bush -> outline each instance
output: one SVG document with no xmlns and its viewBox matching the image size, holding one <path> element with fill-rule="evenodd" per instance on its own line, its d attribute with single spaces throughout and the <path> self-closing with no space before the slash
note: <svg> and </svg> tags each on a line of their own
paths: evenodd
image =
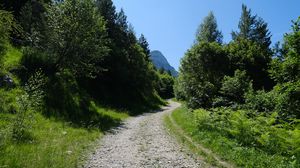
<svg viewBox="0 0 300 168">
<path fill-rule="evenodd" d="M 159 73 L 159 78 L 158 87 L 155 89 L 157 90 L 159 95 L 163 98 L 170 98 L 174 97 L 174 92 L 173 88 L 174 82 L 174 77 L 173 77 L 169 74 L 165 72 L 161 73 Z"/>
<path fill-rule="evenodd" d="M 271 154 L 279 154 L 284 156 L 288 156 L 293 161 L 300 163 L 299 157 L 300 142 L 299 140 L 300 132 L 299 128 L 291 125 L 282 121 L 281 124 L 277 124 L 278 115 L 277 113 L 273 113 L 270 115 L 265 116 L 261 115 L 254 115 L 250 112 L 244 110 L 240 110 L 234 111 L 227 108 L 217 108 L 210 111 L 199 109 L 194 111 L 194 117 L 200 131 L 208 130 L 217 132 L 222 135 L 235 140 L 235 141 L 243 146 L 257 148 L 265 151 Z M 252 114 L 250 118 L 249 114 Z M 294 159 L 298 159 L 297 161 Z"/>
<path fill-rule="evenodd" d="M 12 125 L 12 139 L 18 142 L 22 142 L 27 141 L 32 139 L 31 130 L 32 125 L 34 121 L 34 115 L 33 111 L 38 111 L 36 110 L 41 109 L 41 105 L 43 104 L 43 98 L 44 94 L 43 91 L 43 87 L 45 83 L 45 78 L 41 72 L 36 72 L 35 75 L 30 78 L 24 88 L 24 92 L 20 95 L 17 98 L 16 104 L 17 102 L 16 114 L 13 120 Z"/>
<path fill-rule="evenodd" d="M 183 83 L 184 81 L 182 77 L 182 75 L 180 75 L 176 78 L 175 79 L 174 84 L 173 88 L 174 86 L 174 94 L 177 100 L 183 100 L 187 99 L 185 97 L 184 89 L 183 86 L 184 88 L 184 83 Z"/>
<path fill-rule="evenodd" d="M 278 104 L 276 104 L 276 111 L 278 111 L 281 117 L 282 117 L 285 119 L 291 119 L 295 118 L 300 119 L 300 81 L 296 82 L 289 82 L 279 85 L 278 85 L 273 89 L 281 96 L 278 96 Z"/>
<path fill-rule="evenodd" d="M 252 87 L 252 84 L 249 79 L 247 75 L 246 76 L 246 71 L 244 71 L 236 70 L 234 75 L 233 77 L 227 76 L 224 77 L 222 82 L 222 86 L 220 90 L 221 97 L 218 97 L 220 98 L 214 100 L 214 106 L 220 106 L 238 104 L 244 103 L 245 98 L 244 97 L 245 93 L 249 91 Z"/>
<path fill-rule="evenodd" d="M 194 81 L 190 81 L 190 83 L 193 83 L 192 86 L 185 86 L 190 88 L 185 91 L 189 96 L 188 97 L 187 104 L 189 107 L 194 109 L 197 108 L 201 107 L 206 108 L 210 108 L 212 105 L 214 96 L 216 95 L 216 86 L 209 82 L 197 83 L 199 84 L 194 83 Z"/>
<path fill-rule="evenodd" d="M 300 117 L 300 81 L 296 82 L 288 82 L 283 84 L 279 84 L 275 86 L 273 90 L 269 92 L 261 91 L 255 91 L 257 92 L 252 91 L 246 94 L 246 102 L 245 107 L 248 109 L 255 110 L 259 112 L 271 112 L 275 111 L 279 113 L 280 118 L 287 121 L 288 120 L 295 118 L 299 119 Z"/>
<path fill-rule="evenodd" d="M 188 106 L 192 108 L 200 108 L 198 107 L 206 108 L 210 108 L 212 105 L 212 101 L 217 94 L 221 86 L 220 80 L 221 81 L 228 70 L 228 58 L 223 48 L 220 44 L 216 43 L 211 43 L 201 42 L 196 44 L 189 50 L 187 52 L 181 61 L 180 74 L 179 78 L 184 81 L 181 85 L 180 89 L 182 89 L 185 97 L 188 103 Z"/>
<path fill-rule="evenodd" d="M 20 72 L 21 75 L 20 76 L 23 81 L 27 81 L 29 79 L 30 75 L 33 75 L 36 71 L 41 70 L 47 75 L 52 75 L 56 70 L 55 63 L 52 57 L 47 53 L 35 48 L 28 47 L 24 47 L 22 51 L 23 53 L 22 59 L 21 60 L 21 64 L 25 67 L 25 71 L 24 72 Z"/>
<path fill-rule="evenodd" d="M 280 95 L 274 90 L 267 92 L 263 91 L 265 90 L 255 91 L 252 90 L 245 94 L 246 99 L 245 102 L 245 108 L 255 111 L 262 112 L 273 112 L 275 109 Z"/>
</svg>

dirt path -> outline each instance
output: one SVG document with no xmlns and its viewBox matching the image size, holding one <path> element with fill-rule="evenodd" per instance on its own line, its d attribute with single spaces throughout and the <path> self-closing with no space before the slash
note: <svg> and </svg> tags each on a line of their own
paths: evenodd
<svg viewBox="0 0 300 168">
<path fill-rule="evenodd" d="M 188 155 L 185 149 L 181 148 L 174 138 L 169 135 L 165 129 L 163 121 L 164 116 L 180 106 L 180 104 L 172 101 L 170 101 L 168 106 L 164 107 L 161 111 L 154 113 L 149 113 L 136 117 L 128 119 L 123 126 L 106 135 L 100 140 L 100 144 L 98 148 L 90 158 L 86 167 L 89 168 L 101 167 L 106 168 L 159 168 L 194 168 L 201 167 L 203 162 L 200 160 L 193 159 L 193 157 Z"/>
</svg>

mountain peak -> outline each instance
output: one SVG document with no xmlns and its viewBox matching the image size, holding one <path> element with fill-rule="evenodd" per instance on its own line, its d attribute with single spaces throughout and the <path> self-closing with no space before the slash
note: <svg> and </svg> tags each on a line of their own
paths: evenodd
<svg viewBox="0 0 300 168">
<path fill-rule="evenodd" d="M 171 66 L 165 57 L 162 53 L 162 52 L 158 50 L 153 50 L 155 51 L 151 51 L 150 55 L 150 59 L 151 59 L 154 65 L 157 69 L 163 69 L 167 71 L 170 71 L 172 75 L 173 76 L 177 77 L 178 76 L 178 72 L 176 71 L 174 67 Z"/>
</svg>

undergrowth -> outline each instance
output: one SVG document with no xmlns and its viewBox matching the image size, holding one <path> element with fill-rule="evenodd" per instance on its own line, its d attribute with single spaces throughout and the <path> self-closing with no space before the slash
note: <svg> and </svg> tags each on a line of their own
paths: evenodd
<svg viewBox="0 0 300 168">
<path fill-rule="evenodd" d="M 254 119 L 247 118 L 242 111 L 232 111 L 217 109 L 213 112 L 209 112 L 201 109 L 193 112 L 189 111 L 186 107 L 181 107 L 173 112 L 172 116 L 177 124 L 195 141 L 210 149 L 217 154 L 223 159 L 231 162 L 240 167 L 299 167 L 299 163 L 297 161 L 299 149 L 299 129 L 285 129 L 285 127 L 278 125 L 274 125 L 274 116 L 270 116 L 267 119 L 260 116 Z"/>
<path fill-rule="evenodd" d="M 45 89 L 50 78 L 45 77 L 42 71 L 38 71 L 25 82 L 21 82 L 18 75 L 21 69 L 20 62 L 22 55 L 21 50 L 7 45 L 7 52 L 3 58 L 3 66 L 0 75 L 9 75 L 13 80 L 14 85 L 6 86 L 1 86 L 0 93 L 0 167 L 12 167 L 17 168 L 32 167 L 55 167 L 59 168 L 78 167 L 83 166 L 97 139 L 102 136 L 104 131 L 118 125 L 129 116 L 129 112 L 106 107 L 98 103 L 87 95 L 75 92 L 56 92 L 56 98 L 58 102 L 63 100 L 62 93 L 67 93 L 68 95 L 65 100 L 70 99 L 71 104 L 67 107 L 64 100 L 60 105 L 67 108 L 58 109 L 54 110 L 45 105 Z M 67 81 L 63 81 L 65 85 L 60 85 L 64 89 L 70 89 L 65 86 L 70 86 Z M 73 116 L 73 120 L 68 116 Z"/>
</svg>

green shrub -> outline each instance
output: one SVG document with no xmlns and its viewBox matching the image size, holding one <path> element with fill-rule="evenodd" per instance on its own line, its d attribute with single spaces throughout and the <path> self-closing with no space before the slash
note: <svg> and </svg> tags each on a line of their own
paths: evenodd
<svg viewBox="0 0 300 168">
<path fill-rule="evenodd" d="M 21 77 L 23 81 L 25 81 L 29 79 L 30 75 L 33 75 L 36 71 L 41 70 L 45 73 L 48 74 L 53 74 L 55 70 L 55 64 L 53 58 L 48 55 L 47 53 L 35 48 L 25 47 L 24 47 L 22 51 L 23 53 L 22 60 L 21 58 L 21 63 L 26 69 L 27 70 L 20 74 L 23 75 L 19 77 Z"/>
<path fill-rule="evenodd" d="M 244 103 L 244 97 L 245 93 L 249 91 L 252 87 L 252 84 L 249 79 L 245 71 L 236 70 L 234 75 L 233 77 L 227 76 L 224 77 L 222 82 L 222 86 L 219 92 L 220 92 L 221 96 L 216 99 L 214 99 L 214 106 L 226 106 L 231 105 Z"/>
<path fill-rule="evenodd" d="M 281 96 L 278 96 L 278 102 L 276 105 L 276 111 L 278 111 L 280 115 L 283 119 L 291 119 L 295 118 L 300 119 L 300 80 L 296 82 L 289 82 L 275 86 L 274 90 Z"/>
<path fill-rule="evenodd" d="M 158 73 L 159 79 L 158 85 L 156 89 L 157 90 L 159 95 L 163 98 L 170 98 L 174 97 L 174 92 L 173 88 L 174 82 L 174 77 L 173 77 L 169 74 L 167 72 L 163 71 L 162 73 L 160 72 Z"/>
<path fill-rule="evenodd" d="M 203 109 L 199 109 L 194 111 L 194 117 L 198 127 L 199 131 L 207 130 L 216 132 L 224 136 L 235 140 L 239 144 L 246 147 L 251 147 L 259 149 L 271 154 L 277 154 L 285 156 L 289 158 L 291 162 L 300 163 L 298 158 L 299 154 L 300 144 L 299 136 L 300 130 L 296 126 L 292 126 L 288 123 L 282 122 L 278 124 L 278 113 L 273 113 L 270 115 L 255 115 L 252 113 L 244 110 L 240 110 L 234 111 L 227 108 L 216 108 L 209 111 Z"/>
<path fill-rule="evenodd" d="M 273 112 L 275 109 L 280 95 L 274 90 L 273 90 L 269 92 L 265 92 L 264 90 L 254 91 L 252 90 L 245 94 L 246 99 L 245 102 L 245 108 L 255 111 L 264 112 Z"/>
<path fill-rule="evenodd" d="M 224 49 L 220 44 L 214 42 L 214 43 L 201 42 L 194 45 L 191 49 L 186 52 L 185 56 L 181 59 L 180 76 L 181 80 L 185 81 L 179 85 L 183 85 L 179 88 L 182 89 L 185 97 L 187 101 L 189 107 L 194 109 L 199 108 L 209 108 L 212 106 L 213 100 L 217 94 L 221 86 L 220 80 L 221 81 L 228 70 L 228 58 Z"/>
<path fill-rule="evenodd" d="M 213 128 L 213 124 L 212 126 L 213 121 L 213 117 L 210 116 L 210 112 L 209 114 L 206 110 L 202 109 L 198 109 L 194 111 L 194 114 L 195 120 L 198 126 L 198 128 L 202 130 L 203 129 L 212 130 Z"/>
<path fill-rule="evenodd" d="M 283 84 L 279 84 L 275 86 L 273 90 L 269 92 L 261 91 L 252 91 L 247 93 L 246 96 L 246 101 L 245 108 L 253 110 L 260 112 L 269 112 L 269 113 L 274 111 L 278 112 L 281 119 L 285 120 L 289 120 L 295 118 L 300 118 L 300 81 L 296 82 L 288 82 Z"/>
<path fill-rule="evenodd" d="M 27 141 L 32 139 L 31 132 L 31 128 L 34 121 L 34 115 L 33 111 L 37 111 L 39 108 L 40 110 L 43 103 L 43 99 L 44 95 L 43 88 L 45 84 L 45 78 L 43 74 L 39 71 L 29 79 L 27 84 L 24 87 L 24 92 L 18 96 L 17 95 L 17 99 L 16 104 L 17 102 L 16 114 L 13 120 L 12 125 L 12 139 L 18 142 L 22 142 Z"/>
<path fill-rule="evenodd" d="M 185 97 L 184 89 L 183 86 L 184 88 L 184 83 L 183 83 L 184 81 L 182 77 L 182 75 L 179 75 L 176 79 L 175 77 L 174 86 L 174 94 L 177 100 L 183 100 L 187 99 Z"/>
</svg>

